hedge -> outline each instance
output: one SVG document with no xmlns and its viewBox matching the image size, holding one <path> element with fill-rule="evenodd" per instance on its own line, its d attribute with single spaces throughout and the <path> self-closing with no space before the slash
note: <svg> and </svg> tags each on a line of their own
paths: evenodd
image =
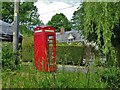
<svg viewBox="0 0 120 90">
<path fill-rule="evenodd" d="M 62 64 L 76 64 L 80 63 L 83 55 L 82 56 L 84 48 L 82 46 L 73 44 L 71 45 L 70 45 L 63 43 L 58 44 L 57 42 L 57 51 L 56 49 L 57 55 L 57 63 Z M 26 62 L 29 61 L 33 61 L 34 59 L 34 51 L 33 47 L 34 47 L 33 41 L 33 37 L 25 37 L 24 39 L 23 37 L 22 52 L 22 60 Z"/>
<path fill-rule="evenodd" d="M 82 59 L 84 48 L 82 46 L 74 45 L 76 46 L 71 45 L 73 46 L 67 45 L 63 46 L 57 46 L 57 63 L 62 64 L 80 64 Z"/>
<path fill-rule="evenodd" d="M 72 45 L 57 45 L 57 51 L 56 49 L 57 53 L 57 64 L 79 64 L 81 62 L 82 58 L 82 56 L 84 48 L 82 46 L 74 45 L 76 46 Z M 5 42 L 7 43 L 3 43 L 2 48 L 2 64 L 3 68 L 14 68 L 14 64 L 13 55 L 12 50 L 13 52 L 12 47 L 12 43 Z M 23 39 L 22 50 L 22 60 L 23 62 L 27 62 L 31 61 L 31 63 L 34 59 L 34 51 L 33 46 L 34 48 L 33 41 L 33 37 L 28 37 Z"/>
</svg>

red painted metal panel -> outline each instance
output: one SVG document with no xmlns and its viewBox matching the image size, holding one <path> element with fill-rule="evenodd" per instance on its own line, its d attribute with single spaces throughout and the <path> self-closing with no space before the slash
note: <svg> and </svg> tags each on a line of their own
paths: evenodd
<svg viewBox="0 0 120 90">
<path fill-rule="evenodd" d="M 54 28 L 50 26 L 46 26 L 42 27 L 44 26 L 39 26 L 35 28 L 34 31 L 34 63 L 37 70 L 39 70 L 49 72 L 56 71 L 56 37 L 55 28 Z"/>
</svg>

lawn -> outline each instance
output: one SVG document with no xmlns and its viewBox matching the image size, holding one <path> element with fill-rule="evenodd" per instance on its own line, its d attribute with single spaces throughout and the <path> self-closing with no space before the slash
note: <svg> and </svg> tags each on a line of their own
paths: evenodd
<svg viewBox="0 0 120 90">
<path fill-rule="evenodd" d="M 2 87 L 5 88 L 105 88 L 105 85 L 102 81 L 101 83 L 100 77 L 98 73 L 94 73 L 92 72 L 89 74 L 84 73 L 80 72 L 79 73 L 77 72 L 66 72 L 60 71 L 60 70 L 55 73 L 49 73 L 43 72 L 36 70 L 33 64 L 34 63 L 26 63 L 28 64 L 23 64 L 21 65 L 19 70 L 9 71 L 11 70 L 3 71 L 2 72 Z"/>
</svg>

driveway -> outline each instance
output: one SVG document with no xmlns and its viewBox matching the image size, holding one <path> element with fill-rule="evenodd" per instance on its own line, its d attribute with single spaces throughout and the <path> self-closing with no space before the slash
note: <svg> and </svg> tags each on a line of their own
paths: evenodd
<svg viewBox="0 0 120 90">
<path fill-rule="evenodd" d="M 87 67 L 82 66 L 78 66 L 68 65 L 57 65 L 57 70 L 65 70 L 67 72 L 82 72 L 87 73 L 88 69 Z M 97 71 L 92 69 L 92 68 L 89 68 L 89 70 L 92 71 Z"/>
</svg>

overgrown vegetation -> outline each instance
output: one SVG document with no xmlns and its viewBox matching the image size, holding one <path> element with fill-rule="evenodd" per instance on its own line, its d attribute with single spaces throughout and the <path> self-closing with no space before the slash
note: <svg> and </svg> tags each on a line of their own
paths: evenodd
<svg viewBox="0 0 120 90">
<path fill-rule="evenodd" d="M 112 89 L 120 89 L 120 70 L 119 69 L 115 67 L 110 67 L 112 68 L 107 68 L 102 72 L 101 76 L 101 80 L 106 84 L 107 88 Z"/>
<path fill-rule="evenodd" d="M 13 58 L 13 55 L 12 51 L 13 51 L 12 47 L 12 43 L 4 42 L 2 44 L 2 65 L 3 69 L 14 69 L 15 66 Z"/>
<path fill-rule="evenodd" d="M 3 67 L 2 76 L 2 84 L 3 88 L 112 88 L 119 89 L 120 85 L 119 86 L 120 78 L 119 70 L 116 69 L 116 67 L 108 68 L 107 68 L 101 72 L 101 69 L 94 72 L 85 73 L 81 72 L 69 72 L 63 71 L 65 72 L 59 71 L 58 70 L 54 76 L 54 74 L 50 73 L 45 73 L 36 70 L 33 61 L 33 38 L 32 36 L 30 37 L 24 37 L 23 40 L 23 58 L 22 62 L 27 61 L 32 61 L 31 64 L 25 62 L 25 64 L 22 63 L 20 68 L 17 70 L 12 71 L 10 70 L 14 69 L 14 64 L 12 50 L 12 43 L 3 43 L 2 47 L 2 63 Z M 62 43 L 64 44 L 57 44 L 57 55 L 59 55 L 57 58 L 58 63 L 61 63 L 64 67 L 64 64 L 70 64 L 74 65 L 79 64 L 78 60 L 80 60 L 82 56 L 81 57 L 83 49 L 84 50 L 82 46 L 77 44 L 68 46 L 66 43 Z M 75 60 L 77 60 L 76 63 L 72 62 L 70 62 Z M 55 80 L 53 79 L 54 77 L 55 76 Z M 97 67 L 96 67 L 94 68 L 99 68 Z M 89 84 L 88 82 L 89 80 Z M 61 61 L 62 60 L 64 61 Z M 6 69 L 8 70 L 5 70 Z"/>
<path fill-rule="evenodd" d="M 33 36 L 29 36 L 31 37 L 23 37 L 22 50 L 22 60 L 23 62 L 26 61 L 24 62 L 33 61 L 34 55 L 34 50 L 33 46 L 34 48 L 33 41 Z"/>
<path fill-rule="evenodd" d="M 37 23 L 39 15 L 37 15 L 37 11 L 36 7 L 30 8 L 35 5 L 32 4 L 34 3 L 30 3 L 31 5 L 30 7 L 28 3 L 21 3 L 22 8 L 21 12 L 24 12 L 23 8 L 28 7 L 26 8 L 29 12 L 29 8 L 31 9 L 35 15 L 32 14 L 32 12 L 28 13 L 25 11 L 25 14 L 21 13 L 22 16 L 25 16 L 32 15 L 27 20 L 27 17 L 22 17 L 20 18 L 22 25 L 21 27 L 20 25 L 20 31 L 23 35 L 22 54 L 22 62 L 20 65 L 19 70 L 13 70 L 15 66 L 13 58 L 12 47 L 12 43 L 8 43 L 4 42 L 2 46 L 2 64 L 3 68 L 2 73 L 2 84 L 3 88 L 99 88 L 116 89 L 120 89 L 120 72 L 119 68 L 113 67 L 109 67 L 115 65 L 116 61 L 116 57 L 117 57 L 118 65 L 120 65 L 120 33 L 119 28 L 120 30 L 120 2 L 110 3 L 95 3 L 85 2 L 79 7 L 81 7 L 79 10 L 74 13 L 74 18 L 73 22 L 76 29 L 81 30 L 83 30 L 84 35 L 86 35 L 88 40 L 91 41 L 91 40 L 96 41 L 99 46 L 101 51 L 107 58 L 106 64 L 102 63 L 107 66 L 103 68 L 102 69 L 97 66 L 94 67 L 95 69 L 89 65 L 84 69 L 88 71 L 86 72 L 74 72 L 60 71 L 58 70 L 54 73 L 47 73 L 36 70 L 33 62 L 34 58 L 33 45 L 34 47 L 33 40 L 33 32 L 26 29 L 31 28 L 24 25 L 33 25 L 33 26 L 37 25 Z M 84 48 L 80 45 L 77 44 L 79 43 L 73 43 L 70 45 L 65 44 L 67 43 L 57 43 L 57 64 L 63 64 L 63 68 L 65 64 L 79 65 L 82 59 L 83 55 Z M 10 14 L 9 12 L 13 11 L 13 3 L 3 3 L 3 7 L 2 12 L 4 15 L 3 20 L 6 21 L 10 22 L 14 21 L 12 16 L 8 17 Z M 11 6 L 11 8 L 5 7 L 6 6 Z M 35 22 L 34 20 L 34 15 L 36 18 Z M 39 26 L 41 23 L 41 21 L 39 21 Z M 55 26 L 59 28 L 63 25 L 61 24 L 60 27 Z M 26 23 L 29 22 L 29 24 Z M 8 12 L 5 11 L 10 11 Z"/>
<path fill-rule="evenodd" d="M 2 84 L 3 88 L 105 88 L 105 84 L 102 82 L 101 81 L 99 75 L 95 74 L 96 73 L 91 73 L 90 76 L 90 81 L 89 85 L 87 84 L 88 78 L 86 77 L 86 73 L 80 72 L 79 73 L 79 77 L 77 72 L 66 72 L 62 73 L 62 71 L 58 71 L 55 73 L 47 73 L 36 70 L 33 64 L 34 63 L 26 63 L 28 64 L 23 64 L 21 67 L 21 69 L 13 72 L 7 72 L 3 71 L 2 76 L 2 80 L 3 80 Z"/>
</svg>

